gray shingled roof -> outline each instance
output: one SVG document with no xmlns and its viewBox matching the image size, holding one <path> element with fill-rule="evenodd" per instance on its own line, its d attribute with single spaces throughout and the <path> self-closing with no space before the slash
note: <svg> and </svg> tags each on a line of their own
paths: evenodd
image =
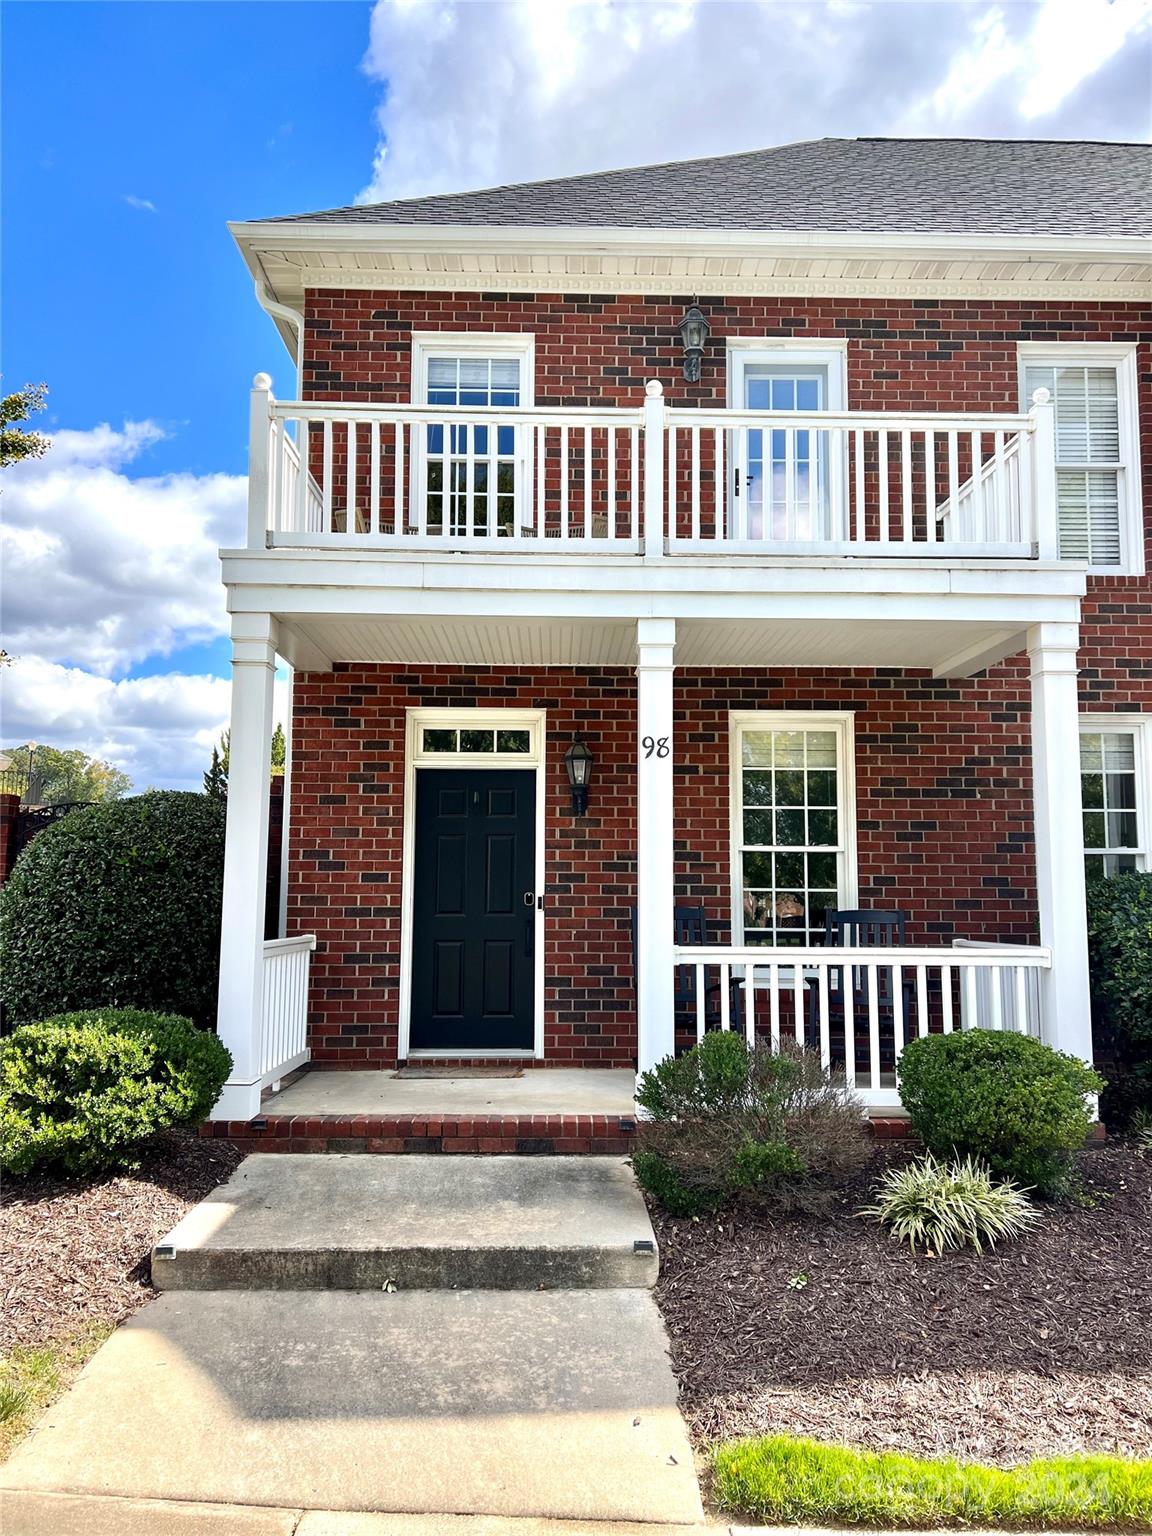
<svg viewBox="0 0 1152 1536">
<path fill-rule="evenodd" d="M 970 234 L 1152 236 L 1152 145 L 1097 142 L 862 138 L 809 141 L 745 153 L 304 214 L 265 222 L 298 224 L 544 226 L 790 231 L 939 232 Z"/>
</svg>

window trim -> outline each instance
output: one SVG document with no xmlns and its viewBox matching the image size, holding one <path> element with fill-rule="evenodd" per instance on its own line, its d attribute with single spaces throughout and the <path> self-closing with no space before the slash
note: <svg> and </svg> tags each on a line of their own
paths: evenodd
<svg viewBox="0 0 1152 1536">
<path fill-rule="evenodd" d="M 847 359 L 848 343 L 835 338 L 815 337 L 794 338 L 728 337 L 727 342 L 727 402 L 730 409 L 743 410 L 743 383 L 748 365 L 786 366 L 791 361 L 806 367 L 823 366 L 828 370 L 828 399 L 824 408 L 829 411 L 843 411 L 849 409 Z"/>
<path fill-rule="evenodd" d="M 836 733 L 838 761 L 838 814 L 843 833 L 843 887 L 839 898 L 844 909 L 856 908 L 858 900 L 858 857 L 855 752 L 855 711 L 790 711 L 760 710 L 729 712 L 729 847 L 732 944 L 736 947 L 744 946 L 743 875 L 741 855 L 743 849 L 741 736 L 745 730 L 831 729 Z"/>
<path fill-rule="evenodd" d="M 1127 712 L 1123 713 L 1086 712 L 1079 715 L 1079 734 L 1120 733 L 1132 732 L 1134 745 L 1137 833 L 1140 852 L 1135 855 L 1139 872 L 1152 871 L 1152 713 Z M 1083 847 L 1084 858 L 1101 856 L 1104 851 Z"/>
<path fill-rule="evenodd" d="M 478 356 L 495 360 L 515 359 L 521 363 L 520 406 L 515 409 L 535 407 L 535 334 L 531 332 L 412 331 L 410 392 L 412 404 L 418 408 L 427 408 L 429 362 L 434 357 Z M 514 500 L 513 538 L 519 537 L 522 525 L 529 520 L 532 500 L 534 435 L 530 428 L 515 426 L 516 490 Z M 409 508 L 415 508 L 425 501 L 428 457 L 424 435 L 420 434 L 421 449 L 410 453 L 409 480 Z M 441 536 L 447 548 L 455 541 L 446 530 Z"/>
<path fill-rule="evenodd" d="M 1137 343 L 1034 342 L 1017 343 L 1018 393 L 1023 412 L 1032 408 L 1026 385 L 1026 369 L 1039 366 L 1110 366 L 1116 369 L 1118 394 L 1119 458 L 1118 492 L 1120 560 L 1116 566 L 1087 565 L 1087 572 L 1104 576 L 1137 576 L 1145 574 L 1145 533 L 1143 517 L 1137 350 Z"/>
</svg>

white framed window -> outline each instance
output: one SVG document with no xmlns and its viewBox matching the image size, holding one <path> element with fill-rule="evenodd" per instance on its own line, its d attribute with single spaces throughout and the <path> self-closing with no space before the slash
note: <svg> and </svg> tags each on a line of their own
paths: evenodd
<svg viewBox="0 0 1152 1536">
<path fill-rule="evenodd" d="M 856 905 L 856 848 L 853 719 L 852 712 L 820 713 L 749 712 L 732 714 L 730 756 L 734 942 L 775 946 L 823 944 L 826 912 Z"/>
<path fill-rule="evenodd" d="M 1152 715 L 1089 715 L 1080 718 L 1080 756 L 1083 828 L 1086 874 L 1091 879 L 1123 872 L 1152 870 Z"/>
<path fill-rule="evenodd" d="M 844 456 L 830 453 L 827 431 L 779 427 L 761 429 L 753 427 L 736 432 L 728 453 L 730 467 L 728 490 L 735 536 L 752 540 L 801 541 L 830 538 L 843 501 Z M 802 415 L 847 409 L 846 345 L 823 338 L 773 341 L 755 338 L 728 339 L 728 400 L 731 409 Z"/>
<path fill-rule="evenodd" d="M 532 434 L 516 422 L 460 421 L 459 416 L 470 409 L 512 411 L 534 404 L 534 336 L 529 333 L 412 333 L 412 403 L 430 407 L 442 406 L 456 418 L 441 424 L 429 423 L 424 429 L 419 453 L 414 456 L 412 496 L 427 535 L 460 538 L 514 536 L 519 533 L 526 503 L 530 500 L 528 459 Z"/>
<path fill-rule="evenodd" d="M 1119 573 L 1140 574 L 1144 568 L 1144 537 L 1141 504 L 1136 349 L 1126 344 L 1026 343 L 1019 347 L 1022 408 L 1029 409 L 1034 391 L 1042 387 L 1051 391 L 1055 412 L 1059 548 L 1061 558 L 1078 560 Z"/>
</svg>

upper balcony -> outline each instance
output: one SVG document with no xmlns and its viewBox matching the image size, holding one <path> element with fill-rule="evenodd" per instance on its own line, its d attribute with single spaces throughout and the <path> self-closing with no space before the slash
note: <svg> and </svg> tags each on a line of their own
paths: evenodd
<svg viewBox="0 0 1152 1536">
<path fill-rule="evenodd" d="M 607 556 L 779 564 L 807 556 L 848 563 L 922 560 L 938 565 L 1036 565 L 1057 559 L 1056 493 L 1052 409 L 1045 390 L 1037 391 L 1029 414 L 817 413 L 667 408 L 656 380 L 634 408 L 448 408 L 274 400 L 267 377 L 259 375 L 253 394 L 248 547 L 596 558 Z"/>
</svg>

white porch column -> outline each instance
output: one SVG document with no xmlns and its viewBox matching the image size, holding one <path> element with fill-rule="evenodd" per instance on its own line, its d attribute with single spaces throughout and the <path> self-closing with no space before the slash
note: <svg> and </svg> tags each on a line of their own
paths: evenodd
<svg viewBox="0 0 1152 1536">
<path fill-rule="evenodd" d="M 259 1113 L 260 1098 L 263 955 L 268 847 L 270 755 L 273 726 L 273 688 L 275 669 L 275 623 L 268 614 L 238 614 L 233 617 L 233 670 L 228 797 L 217 1033 L 233 1056 L 233 1069 L 212 1115 L 217 1119 L 246 1120 Z"/>
<path fill-rule="evenodd" d="M 638 1072 L 645 1071 L 674 1050 L 674 966 L 673 660 L 676 632 L 674 619 L 640 619 L 638 623 L 637 798 L 637 980 Z"/>
<path fill-rule="evenodd" d="M 1032 745 L 1037 887 L 1041 944 L 1052 949 L 1052 970 L 1041 973 L 1042 1036 L 1048 1044 L 1091 1063 L 1092 1049 L 1079 750 L 1079 712 L 1077 682 L 1078 624 L 1045 622 L 1028 630 L 1028 652 L 1031 663 Z"/>
</svg>

